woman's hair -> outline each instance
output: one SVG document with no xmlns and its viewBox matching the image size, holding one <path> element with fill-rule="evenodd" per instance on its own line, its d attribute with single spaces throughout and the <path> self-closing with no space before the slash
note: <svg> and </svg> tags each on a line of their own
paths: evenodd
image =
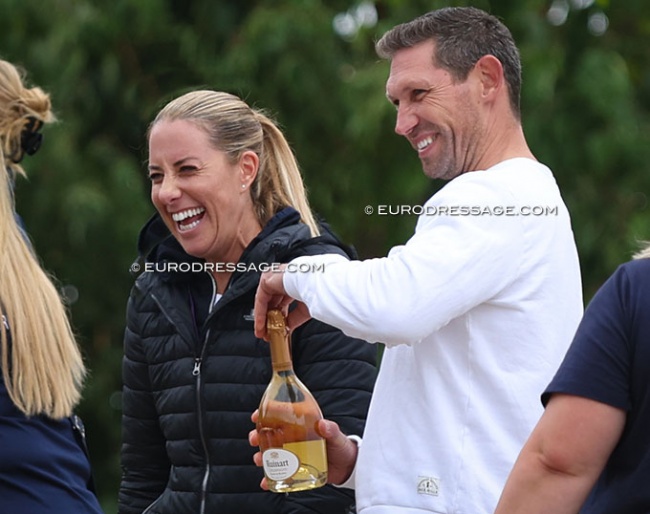
<svg viewBox="0 0 650 514">
<path fill-rule="evenodd" d="M 0 60 L 0 161 L 2 165 L 0 172 L 0 311 L 1 362 L 3 379 L 9 395 L 16 407 L 27 415 L 43 414 L 56 419 L 70 415 L 81 397 L 81 388 L 85 373 L 84 363 L 70 326 L 65 308 L 54 284 L 41 267 L 15 217 L 13 194 L 13 174 L 25 174 L 18 161 L 23 157 L 25 133 L 36 123 L 40 124 L 53 121 L 49 96 L 37 87 L 28 88 L 23 84 L 22 75 L 11 63 Z"/>
<path fill-rule="evenodd" d="M 302 178 L 296 159 L 287 141 L 278 126 L 261 110 L 252 108 L 238 97 L 228 93 L 209 90 L 198 90 L 183 95 L 171 101 L 157 115 L 149 127 L 149 134 L 156 123 L 163 120 L 188 120 L 205 130 L 214 148 L 225 153 L 234 165 L 245 151 L 252 151 L 260 158 L 259 170 L 250 190 L 256 214 L 261 226 L 265 225 L 273 215 L 283 208 L 291 206 L 299 212 L 302 220 L 310 229 L 313 236 L 320 235 L 318 225 L 310 208 Z"/>
<path fill-rule="evenodd" d="M 644 246 L 632 256 L 635 259 L 650 258 L 650 242 L 644 242 L 643 244 Z"/>
<path fill-rule="evenodd" d="M 497 18 L 479 9 L 472 7 L 448 7 L 429 12 L 413 20 L 396 26 L 387 32 L 375 45 L 377 54 L 383 59 L 392 59 L 397 51 L 431 40 L 435 42 L 433 64 L 449 71 L 456 80 L 463 82 L 480 58 L 486 55 L 493 55 L 501 62 L 508 87 L 511 107 L 516 117 L 520 118 L 521 65 L 518 49 L 508 28 Z"/>
</svg>

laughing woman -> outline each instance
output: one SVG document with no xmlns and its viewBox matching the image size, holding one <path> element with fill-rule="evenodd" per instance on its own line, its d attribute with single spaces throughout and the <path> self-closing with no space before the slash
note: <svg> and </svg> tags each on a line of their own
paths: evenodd
<svg viewBox="0 0 650 514">
<path fill-rule="evenodd" d="M 254 337 L 252 309 L 261 270 L 304 254 L 331 253 L 350 255 L 329 230 L 317 223 L 311 213 L 297 163 L 284 137 L 272 120 L 231 94 L 212 91 L 193 91 L 172 101 L 159 112 L 148 132 L 151 197 L 157 213 L 142 230 L 139 243 L 141 274 L 134 286 L 128 303 L 123 366 L 123 475 L 119 497 L 119 514 L 253 514 L 346 513 L 352 508 L 354 491 L 328 486 L 312 491 L 282 495 L 261 490 L 262 470 L 253 463 L 254 450 L 248 443 L 251 413 L 256 409 L 272 373 L 268 343 Z M 325 417 L 339 423 L 346 434 L 362 434 L 376 371 L 373 345 L 350 338 L 316 320 L 293 332 L 294 369 L 318 400 Z"/>
</svg>

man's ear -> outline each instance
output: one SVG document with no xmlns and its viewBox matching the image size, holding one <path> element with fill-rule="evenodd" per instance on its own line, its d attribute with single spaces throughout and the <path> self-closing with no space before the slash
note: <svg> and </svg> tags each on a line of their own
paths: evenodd
<svg viewBox="0 0 650 514">
<path fill-rule="evenodd" d="M 485 55 L 478 60 L 475 65 L 474 70 L 482 87 L 481 95 L 486 99 L 493 97 L 505 86 L 505 80 L 503 67 L 500 61 L 492 55 Z"/>
<path fill-rule="evenodd" d="M 249 150 L 242 153 L 239 162 L 241 184 L 247 188 L 248 188 L 255 179 L 257 175 L 259 167 L 259 156 L 254 152 Z"/>
</svg>

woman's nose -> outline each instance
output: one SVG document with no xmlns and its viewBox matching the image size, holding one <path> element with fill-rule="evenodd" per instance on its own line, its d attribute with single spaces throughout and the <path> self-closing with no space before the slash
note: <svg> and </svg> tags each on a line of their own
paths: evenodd
<svg viewBox="0 0 650 514">
<path fill-rule="evenodd" d="M 158 190 L 158 194 L 159 200 L 165 203 L 169 203 L 176 199 L 180 197 L 181 191 L 173 177 L 164 177 L 160 185 Z"/>
</svg>

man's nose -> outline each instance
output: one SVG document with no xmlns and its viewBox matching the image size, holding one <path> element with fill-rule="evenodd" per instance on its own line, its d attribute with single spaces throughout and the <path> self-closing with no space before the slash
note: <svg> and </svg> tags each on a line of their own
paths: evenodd
<svg viewBox="0 0 650 514">
<path fill-rule="evenodd" d="M 402 136 L 407 136 L 417 124 L 418 119 L 414 112 L 406 106 L 405 107 L 399 106 L 397 112 L 397 116 L 395 126 L 395 132 Z"/>
</svg>

